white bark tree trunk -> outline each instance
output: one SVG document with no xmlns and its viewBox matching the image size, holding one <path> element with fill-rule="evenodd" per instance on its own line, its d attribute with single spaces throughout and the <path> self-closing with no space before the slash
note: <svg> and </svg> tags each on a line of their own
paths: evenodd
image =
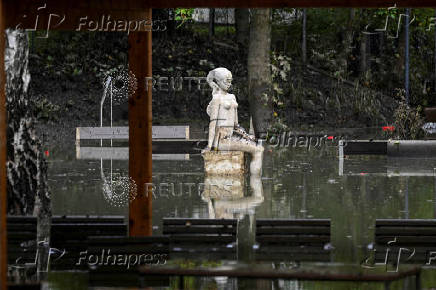
<svg viewBox="0 0 436 290">
<path fill-rule="evenodd" d="M 45 214 L 50 214 L 50 198 L 47 186 L 47 165 L 41 148 L 41 144 L 35 134 L 31 105 L 27 92 L 30 79 L 30 75 L 28 69 L 28 42 L 26 34 L 23 31 L 7 29 L 6 34 L 5 67 L 6 73 L 6 103 L 8 115 L 7 142 L 8 146 L 7 159 L 7 170 L 8 214 L 25 215 L 32 214 L 36 215 Z"/>
</svg>

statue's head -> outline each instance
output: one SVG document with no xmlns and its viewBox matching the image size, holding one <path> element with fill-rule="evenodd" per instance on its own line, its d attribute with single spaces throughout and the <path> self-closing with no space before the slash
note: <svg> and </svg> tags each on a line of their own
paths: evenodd
<svg viewBox="0 0 436 290">
<path fill-rule="evenodd" d="M 221 89 L 224 91 L 228 91 L 232 83 L 232 76 L 231 72 L 227 69 L 222 67 L 210 71 L 207 77 L 207 80 L 210 86 L 211 86 L 214 90 L 216 85 Z"/>
</svg>

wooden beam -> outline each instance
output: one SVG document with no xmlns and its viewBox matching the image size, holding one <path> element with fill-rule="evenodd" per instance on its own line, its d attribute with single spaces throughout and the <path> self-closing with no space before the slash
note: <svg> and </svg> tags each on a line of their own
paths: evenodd
<svg viewBox="0 0 436 290">
<path fill-rule="evenodd" d="M 6 220 L 7 208 L 6 160 L 7 156 L 7 147 L 6 134 L 7 130 L 6 102 L 5 81 L 6 81 L 4 60 L 5 44 L 5 29 L 3 0 L 0 0 L 0 289 L 3 290 L 7 289 L 7 224 Z"/>
<path fill-rule="evenodd" d="M 267 8 L 296 7 L 294 8 L 315 7 L 321 8 L 326 7 L 334 7 L 338 8 L 349 7 L 375 8 L 392 7 L 395 5 L 398 7 L 435 7 L 435 0 L 368 0 L 364 1 L 358 0 L 242 0 L 238 1 L 230 0 L 217 0 L 213 1 L 201 0 L 170 0 L 166 1 L 156 0 L 148 0 L 110 1 L 104 0 L 82 1 L 56 0 L 4 0 L 6 11 L 8 11 L 7 20 L 7 25 L 15 26 L 18 20 L 21 22 L 25 21 L 28 23 L 34 22 L 33 18 L 37 13 L 36 9 L 46 4 L 45 13 L 42 8 L 38 11 L 46 17 L 52 13 L 61 15 L 66 14 L 65 23 L 59 27 L 63 29 L 69 29 L 76 28 L 78 23 L 77 20 L 88 15 L 88 19 L 109 14 L 119 19 L 133 19 L 140 15 L 144 16 L 144 12 L 149 8 L 202 7 L 207 7 L 216 8 L 223 7 L 248 8 L 263 7 Z"/>
<path fill-rule="evenodd" d="M 243 0 L 239 1 L 229 0 L 217 0 L 213 1 L 199 0 L 171 0 L 167 1 L 153 0 L 108 1 L 104 0 L 82 1 L 58 0 L 3 0 L 5 11 L 9 11 L 6 16 L 6 27 L 15 28 L 19 23 L 21 28 L 33 29 L 38 15 L 38 30 L 46 30 L 51 14 L 51 21 L 50 30 L 78 30 L 84 31 L 96 28 L 97 32 L 105 29 L 106 24 L 95 26 L 103 21 L 101 17 L 105 16 L 104 24 L 108 21 L 107 16 L 110 15 L 112 20 L 121 21 L 139 21 L 147 19 L 146 11 L 150 8 L 199 7 L 233 7 L 237 8 L 258 7 L 269 7 L 273 8 L 288 7 L 316 7 L 320 8 L 327 7 L 333 7 L 340 8 L 345 7 L 386 8 L 395 6 L 400 7 L 435 7 L 435 0 L 368 0 L 364 1 L 356 0 Z M 79 24 L 86 23 L 85 27 Z M 132 27 L 136 26 L 133 22 Z"/>
<path fill-rule="evenodd" d="M 152 89 L 146 90 L 145 85 L 146 78 L 152 76 L 152 32 L 135 32 L 129 34 L 129 68 L 136 77 L 138 81 L 138 88 L 129 98 L 129 175 L 135 181 L 137 189 L 137 197 L 129 204 L 129 236 L 148 236 L 152 234 L 152 194 L 143 194 L 146 188 L 145 183 L 152 183 Z M 152 18 L 152 8 L 146 9 L 148 19 Z"/>
</svg>

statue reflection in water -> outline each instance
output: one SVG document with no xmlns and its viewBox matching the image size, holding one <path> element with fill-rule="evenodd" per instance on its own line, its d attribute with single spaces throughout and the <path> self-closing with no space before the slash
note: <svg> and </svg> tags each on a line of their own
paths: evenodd
<svg viewBox="0 0 436 290">
<path fill-rule="evenodd" d="M 241 219 L 246 215 L 254 216 L 255 208 L 262 203 L 264 199 L 262 182 L 260 176 L 256 175 L 250 175 L 249 182 L 250 183 L 251 195 L 246 197 L 244 194 L 245 184 L 244 175 L 238 175 L 222 176 L 218 175 L 209 175 L 205 177 L 205 190 L 202 194 L 202 200 L 208 203 L 209 218 L 216 219 L 232 219 L 234 218 Z"/>
</svg>

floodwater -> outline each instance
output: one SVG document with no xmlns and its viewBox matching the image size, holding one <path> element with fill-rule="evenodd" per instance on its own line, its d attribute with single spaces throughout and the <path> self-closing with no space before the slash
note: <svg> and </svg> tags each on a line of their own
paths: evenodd
<svg viewBox="0 0 436 290">
<path fill-rule="evenodd" d="M 224 181 L 205 178 L 202 157 L 198 154 L 192 154 L 185 160 L 153 160 L 153 234 L 162 234 L 162 217 L 207 218 L 238 218 L 241 225 L 248 228 L 245 233 L 249 236 L 252 231 L 252 221 L 257 218 L 312 219 L 331 219 L 331 242 L 326 246 L 331 252 L 331 262 L 361 264 L 370 254 L 374 240 L 375 219 L 389 218 L 394 219 L 436 219 L 436 159 L 395 159 L 384 156 L 349 156 L 342 160 L 338 158 L 337 147 L 327 146 L 315 148 L 266 148 L 263 167 L 263 174 L 261 180 L 250 180 L 249 175 L 242 180 L 226 180 L 233 186 L 232 197 L 221 196 L 220 186 L 216 186 L 216 190 L 204 190 L 209 185 L 219 184 Z M 104 193 L 102 177 L 121 188 L 117 180 L 127 182 L 128 160 L 78 160 L 75 153 L 53 148 L 49 158 L 49 182 L 51 187 L 53 215 L 127 215 L 127 205 L 115 197 Z M 203 278 L 193 280 L 194 288 L 211 289 L 366 289 L 383 289 L 384 285 L 379 283 L 309 282 L 287 281 L 266 282 L 258 281 L 254 284 L 244 280 Z M 78 273 L 50 273 L 46 289 L 81 289 L 86 286 L 86 279 Z M 426 270 L 422 278 L 424 288 L 436 287 L 435 270 Z M 412 281 L 406 280 L 391 284 L 391 289 L 413 289 Z M 246 237 L 238 237 L 241 244 L 248 240 L 246 248 L 249 253 L 253 246 Z"/>
</svg>

